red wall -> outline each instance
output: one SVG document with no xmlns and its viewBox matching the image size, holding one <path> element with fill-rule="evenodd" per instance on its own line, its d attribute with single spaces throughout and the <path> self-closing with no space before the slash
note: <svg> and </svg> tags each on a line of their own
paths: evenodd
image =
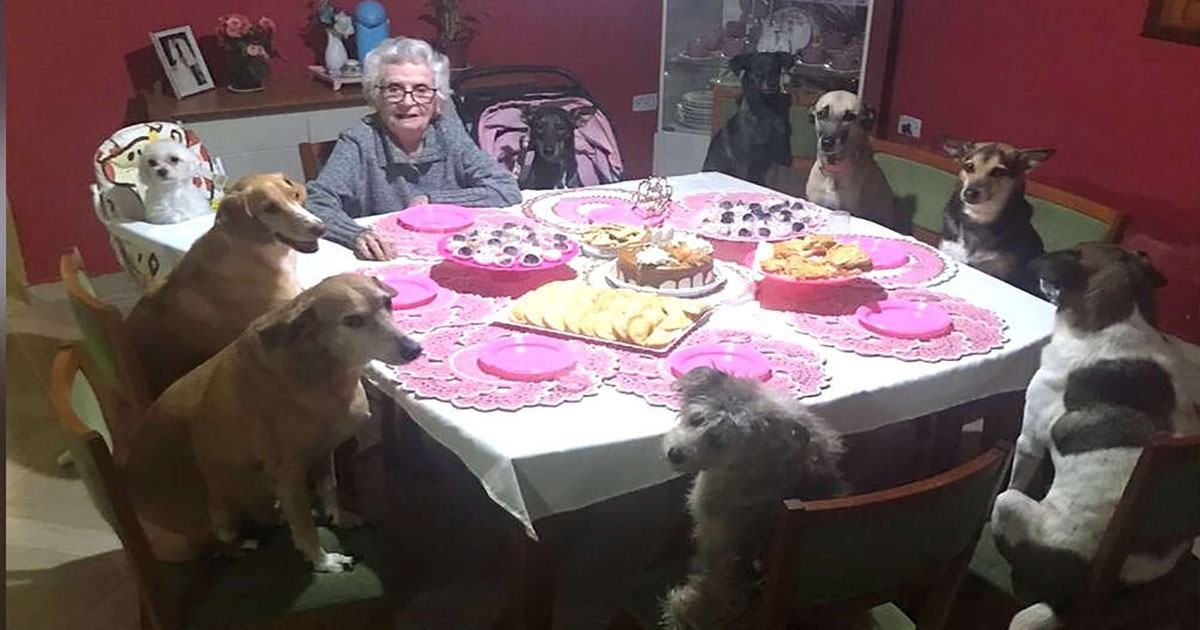
<svg viewBox="0 0 1200 630">
<path fill-rule="evenodd" d="M 907 113 L 923 119 L 921 143 L 936 148 L 944 136 L 1004 140 L 1020 146 L 1052 146 L 1058 153 L 1037 170 L 1033 178 L 1112 206 L 1130 217 L 1126 245 L 1147 251 L 1171 281 L 1160 295 L 1163 324 L 1170 331 L 1200 342 L 1200 47 L 1140 37 L 1147 1 L 1124 0 L 1007 0 L 1003 2 L 932 2 L 923 0 L 904 3 L 888 129 L 895 129 L 897 115 Z"/>
<path fill-rule="evenodd" d="M 161 77 L 161 69 L 149 46 L 149 31 L 190 24 L 219 85 L 223 63 L 211 35 L 217 15 L 233 11 L 268 15 L 278 23 L 277 45 L 285 60 L 276 62 L 276 71 L 296 70 L 318 59 L 303 39 L 308 9 L 295 0 L 187 3 L 110 0 L 103 2 L 46 1 L 6 3 L 8 46 L 8 191 L 30 282 L 54 281 L 60 252 L 71 245 L 79 245 L 92 271 L 97 273 L 117 270 L 104 230 L 92 215 L 87 187 L 92 181 L 90 158 L 99 142 L 124 123 L 127 100 L 135 95 L 135 85 L 145 85 Z M 575 70 L 613 117 L 629 177 L 645 176 L 650 170 L 654 114 L 631 112 L 633 94 L 657 91 L 660 3 L 635 0 L 507 0 L 503 3 L 468 1 L 464 5 L 481 16 L 480 34 L 472 46 L 470 60 L 477 65 L 504 63 L 549 63 Z M 384 0 L 392 21 L 392 33 L 429 38 L 433 28 L 415 19 L 422 11 L 420 3 L 403 0 Z M 350 10 L 351 0 L 340 0 L 339 5 Z"/>
</svg>

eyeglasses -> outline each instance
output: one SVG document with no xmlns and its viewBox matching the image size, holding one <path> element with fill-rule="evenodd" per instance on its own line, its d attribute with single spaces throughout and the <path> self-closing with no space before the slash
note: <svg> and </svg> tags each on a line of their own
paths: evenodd
<svg viewBox="0 0 1200 630">
<path fill-rule="evenodd" d="M 411 88 L 407 88 L 403 85 L 396 83 L 390 83 L 385 85 L 380 85 L 380 92 L 385 100 L 390 101 L 402 102 L 405 98 L 410 96 L 413 102 L 419 104 L 428 104 L 432 102 L 438 89 L 423 85 L 418 85 Z"/>
</svg>

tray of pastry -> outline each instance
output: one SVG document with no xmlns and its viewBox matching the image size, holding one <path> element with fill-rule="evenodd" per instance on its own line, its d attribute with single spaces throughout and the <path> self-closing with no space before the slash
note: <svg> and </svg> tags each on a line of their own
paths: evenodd
<svg viewBox="0 0 1200 630">
<path fill-rule="evenodd" d="M 495 323 L 505 326 L 578 339 L 636 351 L 663 354 L 670 352 L 681 340 L 704 323 L 712 312 L 712 305 L 705 302 L 651 294 L 625 289 L 611 289 L 592 286 L 579 281 L 559 281 L 546 284 L 514 301 L 500 313 Z"/>
</svg>

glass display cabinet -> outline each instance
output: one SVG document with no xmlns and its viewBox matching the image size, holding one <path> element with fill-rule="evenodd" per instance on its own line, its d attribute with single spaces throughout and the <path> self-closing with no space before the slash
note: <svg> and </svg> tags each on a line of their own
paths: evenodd
<svg viewBox="0 0 1200 630">
<path fill-rule="evenodd" d="M 784 80 L 792 96 L 793 155 L 800 160 L 811 159 L 816 150 L 808 109 L 824 91 L 841 89 L 856 92 L 876 107 L 881 87 L 894 0 L 664 0 L 658 121 L 654 151 L 654 173 L 665 176 L 699 171 L 711 136 L 735 110 L 741 90 L 739 77 L 728 69 L 729 60 L 741 53 L 786 51 L 796 55 L 796 63 Z"/>
</svg>

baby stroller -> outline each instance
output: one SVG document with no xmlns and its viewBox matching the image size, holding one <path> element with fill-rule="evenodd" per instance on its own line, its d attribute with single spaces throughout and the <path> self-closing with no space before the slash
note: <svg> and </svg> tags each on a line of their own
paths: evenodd
<svg viewBox="0 0 1200 630">
<path fill-rule="evenodd" d="M 575 150 L 580 180 L 584 186 L 610 183 L 622 179 L 623 167 L 615 132 L 606 111 L 587 90 L 577 76 L 566 69 L 545 65 L 506 65 L 469 69 L 459 74 L 452 83 L 456 109 L 468 132 L 485 153 L 491 155 L 519 179 L 522 171 L 532 163 L 534 155 L 528 144 L 528 129 L 522 120 L 520 108 L 524 105 L 554 105 L 570 111 L 582 106 L 594 106 L 597 113 L 575 131 Z"/>
</svg>

